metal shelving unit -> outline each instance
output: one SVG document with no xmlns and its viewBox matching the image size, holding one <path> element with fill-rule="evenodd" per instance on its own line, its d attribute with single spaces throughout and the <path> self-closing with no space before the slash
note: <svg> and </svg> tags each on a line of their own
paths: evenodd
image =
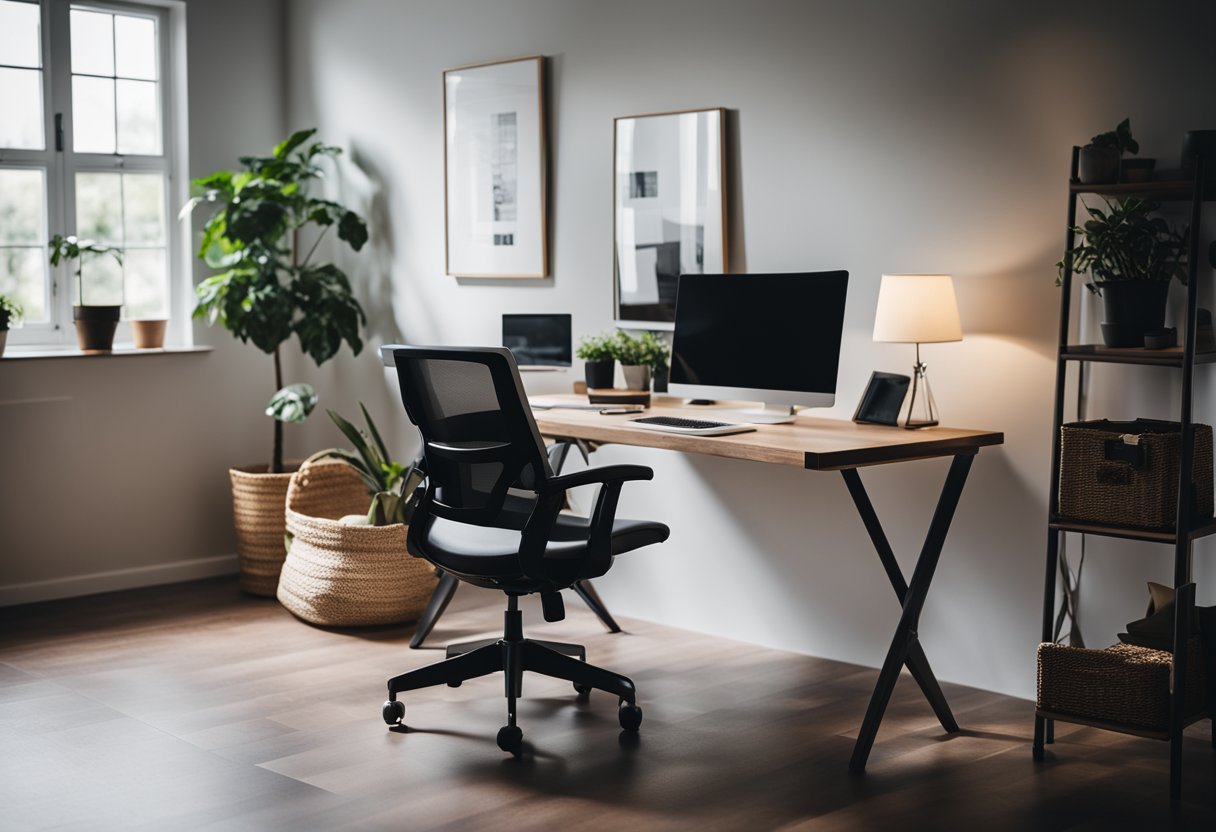
<svg viewBox="0 0 1216 832">
<path fill-rule="evenodd" d="M 1052 641 L 1056 607 L 1056 579 L 1062 535 L 1072 532 L 1170 545 L 1174 550 L 1175 615 L 1173 647 L 1173 679 L 1186 680 L 1187 644 L 1194 614 L 1195 588 L 1192 577 L 1193 541 L 1216 533 L 1216 519 L 1191 517 L 1194 442 L 1193 401 L 1195 366 L 1216 363 L 1216 353 L 1197 353 L 1199 242 L 1203 204 L 1214 196 L 1204 193 L 1202 164 L 1198 164 L 1192 179 L 1123 184 L 1085 185 L 1078 183 L 1078 147 L 1072 153 L 1067 221 L 1066 250 L 1073 250 L 1078 197 L 1090 194 L 1114 198 L 1136 197 L 1156 202 L 1190 202 L 1189 259 L 1184 345 L 1171 350 L 1119 349 L 1097 345 L 1069 343 L 1073 278 L 1070 258 L 1066 257 L 1063 278 L 1054 409 L 1050 499 L 1042 628 L 1042 641 Z M 1067 370 L 1070 362 L 1085 362 L 1170 367 L 1182 371 L 1180 404 L 1181 442 L 1176 532 L 1075 521 L 1059 516 L 1061 429 L 1064 418 Z M 1042 710 L 1036 712 L 1033 752 L 1035 761 L 1044 759 L 1044 746 L 1052 742 L 1054 722 L 1059 720 L 1168 741 L 1170 748 L 1170 796 L 1173 801 L 1181 797 L 1182 739 L 1185 726 L 1213 715 L 1207 712 L 1187 717 L 1184 708 L 1185 684 L 1175 681 L 1170 691 L 1169 730 L 1158 732 Z M 1213 745 L 1216 746 L 1216 726 L 1213 722 Z"/>
</svg>

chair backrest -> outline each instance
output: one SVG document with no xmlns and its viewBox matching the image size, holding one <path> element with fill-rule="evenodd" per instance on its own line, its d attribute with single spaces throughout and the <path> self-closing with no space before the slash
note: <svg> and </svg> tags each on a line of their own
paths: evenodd
<svg viewBox="0 0 1216 832">
<path fill-rule="evenodd" d="M 503 511 L 503 504 L 511 487 L 535 491 L 540 483 L 553 476 L 545 446 L 534 421 L 513 356 L 506 348 L 422 347 L 396 346 L 384 348 L 386 360 L 390 352 L 400 380 L 402 400 L 409 418 L 421 431 L 427 478 L 427 508 L 440 518 L 479 525 L 521 528 L 527 516 L 513 516 Z"/>
</svg>

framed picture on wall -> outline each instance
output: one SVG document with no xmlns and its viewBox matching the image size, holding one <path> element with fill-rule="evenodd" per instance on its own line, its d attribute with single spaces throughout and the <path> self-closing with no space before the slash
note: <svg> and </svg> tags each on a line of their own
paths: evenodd
<svg viewBox="0 0 1216 832">
<path fill-rule="evenodd" d="M 681 274 L 725 274 L 728 262 L 725 198 L 725 109 L 715 108 L 621 117 L 614 119 L 614 257 L 615 317 L 619 321 L 652 325 L 673 323 L 677 282 Z"/>
<path fill-rule="evenodd" d="M 543 90 L 543 56 L 456 67 L 443 72 L 445 153 L 446 271 L 448 275 L 474 277 L 537 278 L 548 276 L 545 186 L 546 156 Z"/>
</svg>

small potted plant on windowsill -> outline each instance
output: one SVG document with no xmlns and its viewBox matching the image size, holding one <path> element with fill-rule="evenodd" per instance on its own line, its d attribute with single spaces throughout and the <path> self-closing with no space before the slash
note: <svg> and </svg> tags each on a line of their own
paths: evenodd
<svg viewBox="0 0 1216 832">
<path fill-rule="evenodd" d="M 1104 343 L 1110 347 L 1143 347 L 1145 332 L 1163 329 L 1170 282 L 1174 278 L 1185 284 L 1188 276 L 1187 229 L 1174 230 L 1164 218 L 1153 216 L 1160 204 L 1134 199 L 1108 201 L 1106 210 L 1085 205 L 1089 218 L 1082 226 L 1072 228 L 1071 232 L 1082 239 L 1058 264 L 1060 285 L 1066 264 L 1077 274 L 1091 274 L 1092 280 L 1087 287 L 1102 297 L 1105 319 L 1101 326 Z"/>
<path fill-rule="evenodd" d="M 23 315 L 23 309 L 18 303 L 8 296 L 0 294 L 0 357 L 4 355 L 8 332 L 11 326 L 20 322 Z"/>
<path fill-rule="evenodd" d="M 85 304 L 86 282 L 83 276 L 84 262 L 87 255 L 111 255 L 121 266 L 122 260 L 121 249 L 85 239 L 57 234 L 49 241 L 50 265 L 57 267 L 66 262 L 77 261 L 75 272 L 79 304 L 73 307 L 73 316 L 80 350 L 87 353 L 108 353 L 112 351 L 114 336 L 121 316 L 122 304 Z"/>
<path fill-rule="evenodd" d="M 310 195 L 309 185 L 322 175 L 321 160 L 339 154 L 341 149 L 311 141 L 316 129 L 298 131 L 274 148 L 272 155 L 241 157 L 242 171 L 221 170 L 193 182 L 198 194 L 182 210 L 183 216 L 202 204 L 211 208 L 197 256 L 218 272 L 197 284 L 195 318 L 223 326 L 243 342 L 250 342 L 272 357 L 276 390 L 282 390 L 281 347 L 295 335 L 304 353 L 319 366 L 335 356 L 344 341 L 356 355 L 363 349 L 359 331 L 367 320 L 344 272 L 332 263 L 317 263 L 312 259 L 322 238 L 333 227 L 342 241 L 358 252 L 368 240 L 365 220 L 338 203 Z M 283 422 L 306 418 L 308 407 L 275 414 L 273 453 L 269 464 L 230 468 L 243 590 L 253 594 L 274 596 L 284 554 L 285 500 L 291 474 L 283 459 Z M 310 248 L 302 249 L 301 235 L 310 228 L 315 236 Z"/>
<path fill-rule="evenodd" d="M 1084 184 L 1117 183 L 1120 178 L 1122 158 L 1125 152 L 1135 155 L 1139 150 L 1139 144 L 1131 134 L 1130 119 L 1125 118 L 1114 130 L 1094 136 L 1089 143 L 1080 149 L 1078 161 L 1078 180 Z M 1153 166 L 1149 165 L 1149 174 Z"/>
<path fill-rule="evenodd" d="M 612 388 L 614 384 L 615 366 L 615 358 L 613 350 L 612 337 L 607 335 L 585 336 L 580 342 L 576 352 L 577 357 L 585 362 L 585 379 L 588 388 L 595 389 Z"/>
</svg>

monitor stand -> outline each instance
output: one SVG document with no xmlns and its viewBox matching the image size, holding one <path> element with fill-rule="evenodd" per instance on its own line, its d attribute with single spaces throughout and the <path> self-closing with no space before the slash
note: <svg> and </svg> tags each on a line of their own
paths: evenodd
<svg viewBox="0 0 1216 832">
<path fill-rule="evenodd" d="M 761 407 L 748 409 L 737 409 L 716 411 L 714 415 L 725 419 L 760 424 L 777 424 L 794 422 L 797 414 L 796 410 L 793 406 L 785 405 L 777 405 L 765 403 Z"/>
</svg>

